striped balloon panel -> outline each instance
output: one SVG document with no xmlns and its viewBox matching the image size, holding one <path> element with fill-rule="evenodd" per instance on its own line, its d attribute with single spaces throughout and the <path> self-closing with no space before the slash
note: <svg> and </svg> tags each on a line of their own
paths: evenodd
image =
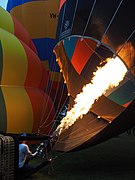
<svg viewBox="0 0 135 180">
<path fill-rule="evenodd" d="M 21 88 L 13 87 L 1 87 L 0 94 L 0 107 L 1 105 L 0 118 L 1 116 L 0 130 L 5 131 L 3 132 L 17 133 L 28 132 L 26 133 L 37 132 L 40 126 L 40 132 L 44 133 L 48 134 L 47 133 L 51 132 L 51 129 L 52 125 L 51 120 L 54 119 L 55 111 L 53 103 L 49 96 L 42 91 L 37 89 L 32 89 L 20 87 Z"/>
<path fill-rule="evenodd" d="M 18 38 L 27 44 L 33 51 L 37 53 L 36 49 L 28 33 L 25 29 L 15 17 L 14 17 L 9 13 L 0 7 L 0 28 L 4 29 L 9 32 L 13 34 Z"/>
<path fill-rule="evenodd" d="M 86 76 L 86 73 L 89 73 L 95 69 L 96 69 L 97 66 L 99 66 L 100 62 L 105 59 L 109 57 L 112 57 L 113 54 L 112 53 L 107 47 L 101 45 L 100 48 L 97 47 L 98 43 L 94 40 L 87 38 L 86 38 L 74 36 L 69 38 L 68 38 L 63 41 L 64 43 L 64 48 L 67 55 L 73 66 L 77 72 L 77 73 L 82 75 L 83 77 Z M 91 77 L 92 76 L 89 76 L 89 80 Z M 89 67 L 89 71 L 88 69 Z M 88 72 L 85 72 L 86 71 Z"/>
<path fill-rule="evenodd" d="M 61 98 L 61 96 L 58 100 L 57 96 L 59 97 L 58 92 L 56 97 L 55 93 L 57 89 L 61 89 L 62 93 L 66 94 L 67 96 L 67 91 L 65 91 L 66 88 L 64 87 L 62 75 L 61 75 L 59 67 L 55 60 L 56 58 L 54 52 L 53 54 L 53 49 L 56 44 L 56 32 L 58 20 L 59 8 L 60 4 L 60 0 L 55 0 L 54 4 L 54 0 L 44 1 L 25 1 L 19 0 L 17 1 L 9 0 L 8 5 L 8 11 L 13 15 L 21 22 L 28 32 L 34 43 L 36 47 L 38 54 L 38 55 L 44 66 L 46 70 L 49 74 L 48 83 L 46 88 L 49 92 L 49 94 L 55 102 L 56 106 L 58 105 Z M 63 87 L 65 88 L 60 88 Z M 64 104 L 64 99 L 63 102 Z"/>
<path fill-rule="evenodd" d="M 23 43 L 22 43 L 13 35 L 2 29 L 0 29 L 0 37 L 2 49 L 2 53 L 3 55 L 1 61 L 2 67 L 1 84 L 4 85 L 13 85 L 20 86 L 25 84 L 25 83 L 32 87 L 32 86 L 39 87 L 42 79 L 42 75 L 43 71 L 42 65 L 37 56 L 28 46 Z"/>
<path fill-rule="evenodd" d="M 41 62 L 36 54 L 29 48 L 28 47 L 27 45 L 22 42 L 23 47 L 25 51 L 27 58 L 28 67 L 27 74 L 25 82 L 25 86 L 33 87 L 37 87 L 44 88 L 47 84 L 48 76 L 47 78 L 48 74 L 45 70 Z"/>
<path fill-rule="evenodd" d="M 97 42 L 91 39 L 76 37 L 77 36 L 72 36 L 74 37 L 67 38 L 63 41 L 64 49 L 65 52 L 72 65 L 78 74 L 85 79 L 87 83 L 90 82 L 90 81 L 93 76 L 93 72 L 96 71 L 97 65 L 98 67 L 101 62 L 101 61 L 109 57 L 111 57 L 114 55 L 113 54 L 109 48 L 101 44 L 98 48 L 97 43 Z M 132 101 L 135 97 L 135 90 L 134 81 L 131 81 L 131 79 L 127 79 L 127 77 L 118 87 L 113 89 L 113 91 L 108 92 L 106 95 L 109 99 L 123 106 L 127 103 Z"/>
<path fill-rule="evenodd" d="M 20 42 L 15 36 L 0 28 L 0 38 L 2 45 L 3 59 L 1 59 L 2 63 L 2 71 L 1 84 L 4 85 L 24 85 L 27 74 L 27 57 L 24 49 L 21 43 Z"/>
<path fill-rule="evenodd" d="M 6 132 L 23 132 L 23 130 L 25 130 L 24 132 L 32 132 L 33 122 L 33 112 L 30 100 L 26 92 L 24 87 L 13 87 L 15 86 L 8 87 L 4 87 L 2 86 L 1 88 L 5 106 L 4 109 L 2 109 L 0 113 L 3 111 L 6 112 L 6 119 L 4 119 L 4 124 L 6 124 L 5 127 L 6 129 L 2 129 L 2 127 L 0 127 L 0 129 L 5 131 L 6 130 Z"/>
<path fill-rule="evenodd" d="M 44 1 L 25 1 L 19 0 L 21 1 L 15 1 L 18 3 L 14 3 L 14 1 L 10 0 L 8 3 L 8 11 L 18 19 L 24 26 L 26 28 L 32 39 L 39 38 L 43 38 L 47 37 L 54 38 L 56 37 L 56 33 L 58 17 L 59 7 L 59 0 L 55 0 L 55 2 L 54 4 L 54 0 Z"/>
<path fill-rule="evenodd" d="M 81 74 L 77 73 L 77 72 L 71 63 L 71 62 L 68 58 L 68 57 L 64 48 L 64 43 L 62 42 L 57 46 L 55 47 L 55 51 L 57 56 L 58 62 L 58 63 L 62 64 L 62 68 L 63 72 L 66 82 L 68 88 L 68 92 L 71 98 L 69 99 L 75 99 L 77 95 L 78 94 L 83 91 L 82 90 L 83 86 L 91 82 L 89 81 L 87 81 Z M 98 115 L 102 117 L 103 118 L 112 120 L 119 115 L 124 108 L 118 104 L 108 98 L 104 96 L 102 96 L 93 106 L 91 110 L 93 113 Z M 71 108 L 73 105 L 74 104 L 70 104 Z M 93 69 L 96 67 L 90 67 Z M 83 59 L 80 59 L 80 61 L 82 60 L 83 62 Z M 70 103 L 72 103 L 71 100 Z M 100 64 L 101 60 L 99 63 Z M 100 50 L 100 47 L 99 48 Z M 107 105 L 108 104 L 110 105 Z"/>
<path fill-rule="evenodd" d="M 10 14 L 6 11 L 0 6 L 0 27 L 4 29 L 13 34 L 14 34 L 14 25 L 13 20 Z"/>
<path fill-rule="evenodd" d="M 53 49 L 56 43 L 55 36 L 56 38 L 56 32 L 58 16 L 59 0 L 55 1 L 55 3 L 54 4 L 53 0 L 49 1 L 25 1 L 19 0 L 21 1 L 9 1 L 8 6 L 12 8 L 8 9 L 12 15 L 13 14 L 23 25 L 26 29 L 30 35 L 31 39 L 32 38 L 38 52 L 38 56 L 39 56 L 41 61 L 48 61 L 49 70 L 51 71 L 55 71 L 59 72 L 59 68 L 56 62 L 55 61 L 55 56 L 53 52 Z"/>
<path fill-rule="evenodd" d="M 48 78 L 44 76 L 44 70 L 43 66 L 38 57 L 26 44 L 18 39 L 10 33 L 0 28 L 0 77 L 1 81 L 0 90 L 0 110 L 1 108 L 0 115 L 0 130 L 7 132 L 12 132 L 16 133 L 37 131 L 39 127 L 39 123 L 42 115 L 42 121 L 46 121 L 42 127 L 44 129 L 44 133 L 49 132 L 51 127 L 50 122 L 54 119 L 55 110 L 54 105 L 51 99 L 44 93 L 43 89 L 46 84 Z M 44 103 L 46 103 L 46 109 L 43 107 Z M 51 111 L 47 110 L 47 108 L 51 108 Z M 49 123 L 47 128 L 44 127 L 48 124 L 45 123 Z"/>
</svg>

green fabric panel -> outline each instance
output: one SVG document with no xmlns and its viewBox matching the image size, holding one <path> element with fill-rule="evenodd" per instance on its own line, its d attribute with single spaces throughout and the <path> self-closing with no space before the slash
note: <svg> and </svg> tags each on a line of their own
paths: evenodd
<svg viewBox="0 0 135 180">
<path fill-rule="evenodd" d="M 3 95 L 1 87 L 0 88 L 0 131 L 2 131 L 6 132 L 7 128 L 7 122 L 6 109 Z"/>
<path fill-rule="evenodd" d="M 134 94 L 135 90 L 135 86 L 133 81 L 127 81 L 125 84 L 109 95 L 108 98 L 112 100 L 121 105 L 125 105 L 124 104 L 131 101 L 135 99 L 135 92 Z"/>
<path fill-rule="evenodd" d="M 7 120 L 6 114 L 6 110 L 4 100 L 2 90 L 0 86 L 0 131 L 2 131 L 6 132 L 7 126 L 7 125 L 6 118 Z M 0 40 L 0 84 L 1 86 L 2 72 L 3 62 L 3 58 L 2 45 Z"/>
<path fill-rule="evenodd" d="M 3 58 L 2 45 L 0 40 L 0 83 L 1 85 L 2 73 L 3 62 Z"/>
</svg>

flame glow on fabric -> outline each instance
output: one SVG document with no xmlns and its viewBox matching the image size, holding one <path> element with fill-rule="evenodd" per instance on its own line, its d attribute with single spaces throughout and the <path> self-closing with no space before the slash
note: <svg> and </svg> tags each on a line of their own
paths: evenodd
<svg viewBox="0 0 135 180">
<path fill-rule="evenodd" d="M 67 129 L 61 130 L 54 147 L 55 150 L 68 151 L 82 149 L 104 141 L 125 131 L 135 125 L 134 117 L 135 117 L 135 63 L 135 44 L 134 37 L 135 33 L 134 14 L 134 2 L 126 0 L 109 1 L 105 0 L 68 0 L 34 0 L 8 0 L 8 7 L 9 14 L 1 13 L 0 19 L 2 23 L 0 23 L 1 28 L 11 33 L 1 30 L 0 55 L 1 64 L 0 68 L 1 78 L 0 101 L 2 105 L 0 117 L 2 129 L 7 130 L 37 132 L 49 133 L 52 129 L 52 122 L 61 109 L 61 105 L 66 102 L 68 88 L 69 112 L 74 106 L 74 100 L 77 96 L 81 102 L 79 93 L 83 91 L 87 87 L 89 87 L 88 83 L 93 81 L 97 75 L 93 76 L 93 72 L 97 72 L 97 67 L 103 68 L 105 64 L 104 60 L 109 58 L 118 57 L 125 63 L 128 72 L 123 80 L 116 87 L 110 88 L 106 91 L 109 86 L 109 84 L 96 94 L 89 106 L 84 115 L 77 114 L 77 121 Z M 23 33 L 10 14 L 15 16 L 21 22 L 28 32 Z M 8 89 L 12 78 L 13 80 L 13 85 L 21 85 L 20 92 L 18 87 Z M 80 113 L 83 108 L 79 106 L 77 100 L 76 103 L 77 109 Z M 20 121 L 21 129 L 13 125 Z M 101 79 L 102 85 L 106 80 L 106 76 Z M 63 80 L 63 76 L 67 89 L 64 89 Z M 18 107 L 17 113 L 13 107 Z M 58 65 L 54 60 L 57 58 Z M 115 66 L 114 75 L 117 67 Z M 45 68 L 45 72 L 43 69 L 43 64 Z M 5 21 L 7 17 L 8 23 Z M 10 33 L 16 35 L 14 37 Z M 8 87 L 4 87 L 6 83 Z"/>
<path fill-rule="evenodd" d="M 60 67 L 67 85 L 69 97 L 70 97 L 69 106 L 69 111 L 74 107 L 74 100 L 78 94 L 82 91 L 83 86 L 89 83 L 93 77 L 93 72 L 96 72 L 96 68 L 100 66 L 100 63 L 107 58 L 111 58 L 115 55 L 120 57 L 128 69 L 125 78 L 121 81 L 117 87 L 109 88 L 99 99 L 95 101 L 88 113 L 74 122 L 74 124 L 61 132 L 55 145 L 54 149 L 62 151 L 73 151 L 83 149 L 102 142 L 123 132 L 135 125 L 134 117 L 135 99 L 135 70 L 135 37 L 134 39 L 135 31 L 135 26 L 134 21 L 130 20 L 135 17 L 133 1 L 123 0 L 114 1 L 98 0 L 74 0 L 66 0 L 60 10 L 57 32 L 57 40 L 58 42 L 54 50 Z"/>
<path fill-rule="evenodd" d="M 67 113 L 66 117 L 62 119 L 61 124 L 57 127 L 56 132 L 58 132 L 58 134 L 61 134 L 62 131 L 73 125 L 76 120 L 80 117 L 81 117 L 89 111 L 91 107 L 98 98 L 103 94 L 105 94 L 106 90 L 110 88 L 111 87 L 116 87 L 123 79 L 127 71 L 127 69 L 123 62 L 117 57 L 114 59 L 107 59 L 107 63 L 101 68 L 97 68 L 99 69 L 94 73 L 94 77 L 92 80 L 92 82 L 84 86 L 81 93 L 77 95 L 77 96 L 74 101 L 75 101 L 75 104 L 71 110 L 67 112 Z"/>
<path fill-rule="evenodd" d="M 98 83 L 104 84 L 106 78 L 111 78 L 111 72 L 116 79 L 115 75 L 115 71 L 118 70 L 118 72 L 122 73 L 121 66 L 115 66 L 115 60 L 120 63 L 125 70 L 122 76 L 126 75 L 123 80 L 121 79 L 117 87 L 110 88 L 105 92 L 96 100 L 88 112 L 88 113 L 83 115 L 83 117 L 78 117 L 74 124 L 65 129 L 66 122 L 63 129 L 60 124 L 58 127 L 56 134 L 59 135 L 53 150 L 66 151 L 75 151 L 86 148 L 104 141 L 117 135 L 120 133 L 124 132 L 127 128 L 133 126 L 134 122 L 132 118 L 134 116 L 128 114 L 133 114 L 134 102 L 125 109 L 123 105 L 121 100 L 128 100 L 131 96 L 132 92 L 134 89 L 134 80 L 132 86 L 126 86 L 126 93 L 125 90 L 125 85 L 123 88 L 123 83 L 128 82 L 130 83 L 128 76 L 130 72 L 126 65 L 125 61 L 122 60 L 113 53 L 112 49 L 102 43 L 100 43 L 92 38 L 77 36 L 74 35 L 69 38 L 66 38 L 62 41 L 55 47 L 55 51 L 58 63 L 60 67 L 66 82 L 69 94 L 70 99 L 69 104 L 69 111 L 73 109 L 75 104 L 74 100 L 81 91 L 82 93 L 83 86 L 91 82 L 94 77 L 93 72 L 96 72 L 98 67 L 102 68 L 106 64 L 105 61 L 107 58 L 114 60 L 114 64 L 109 72 L 107 77 L 106 76 L 101 78 L 101 82 L 99 81 Z M 117 89 L 121 89 L 120 93 L 115 101 L 108 96 L 109 93 L 117 91 Z M 64 120 L 67 120 L 65 116 Z"/>
</svg>

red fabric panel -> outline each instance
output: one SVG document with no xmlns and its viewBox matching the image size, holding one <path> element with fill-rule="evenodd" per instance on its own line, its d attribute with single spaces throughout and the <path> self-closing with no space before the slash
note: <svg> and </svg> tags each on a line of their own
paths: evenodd
<svg viewBox="0 0 135 180">
<path fill-rule="evenodd" d="M 44 70 L 42 66 L 43 66 L 37 55 L 28 47 L 25 43 L 21 42 L 25 50 L 27 57 L 27 73 L 26 77 L 25 86 L 34 87 L 40 87 L 41 89 L 41 85 L 42 83 L 42 88 L 44 88 L 47 83 L 48 78 L 46 75 L 46 79 L 44 79 L 44 83 L 41 81 L 43 81 L 42 77 L 43 79 L 43 73 L 46 72 L 42 70 Z M 47 75 L 47 73 L 45 74 Z"/>
<path fill-rule="evenodd" d="M 51 128 L 53 119 L 54 121 L 55 112 L 54 105 L 52 101 L 48 95 L 42 91 L 37 89 L 31 88 L 32 89 L 26 88 L 26 90 L 30 99 L 32 105 L 33 113 L 33 127 L 32 132 L 38 132 L 38 128 L 43 132 L 41 133 L 47 134 L 51 131 L 52 127 Z M 44 122 L 44 123 L 41 129 L 39 128 L 41 121 Z"/>
<path fill-rule="evenodd" d="M 132 101 L 128 102 L 122 106 L 127 107 L 129 106 L 129 105 Z"/>
<path fill-rule="evenodd" d="M 60 10 L 66 0 L 60 0 L 60 9 L 58 10 Z"/>
<path fill-rule="evenodd" d="M 24 25 L 20 25 L 22 24 L 18 21 L 17 20 L 16 18 L 12 16 L 12 17 L 14 24 L 14 33 L 16 37 L 17 37 L 30 47 L 37 55 L 37 51 L 28 33 L 23 26 Z"/>
<path fill-rule="evenodd" d="M 90 57 L 93 53 L 96 47 L 97 43 L 94 41 L 90 39 L 87 39 L 83 40 L 82 38 L 82 40 L 79 38 L 75 48 L 74 53 L 72 57 L 72 61 L 71 59 L 72 64 L 78 73 L 79 74 L 80 74 L 88 60 L 89 60 Z"/>
</svg>

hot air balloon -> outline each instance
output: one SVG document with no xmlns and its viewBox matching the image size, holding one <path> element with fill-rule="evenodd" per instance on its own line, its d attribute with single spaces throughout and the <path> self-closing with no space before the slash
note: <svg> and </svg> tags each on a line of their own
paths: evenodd
<svg viewBox="0 0 135 180">
<path fill-rule="evenodd" d="M 56 120 L 59 113 L 59 112 L 65 104 L 67 100 L 67 89 L 64 83 L 63 77 L 60 71 L 58 64 L 57 65 L 55 54 L 53 53 L 53 49 L 56 43 L 56 34 L 58 18 L 60 2 L 60 0 L 55 0 L 55 2 L 52 0 L 46 1 L 38 0 L 32 1 L 34 0 L 20 0 L 16 1 L 12 0 L 9 0 L 7 5 L 7 9 L 10 13 L 11 14 L 17 18 L 19 22 L 23 25 L 28 32 L 32 40 L 36 47 L 38 54 L 39 57 L 47 72 L 48 71 L 49 72 L 49 76 L 47 85 L 45 88 L 45 90 L 51 97 L 55 105 L 56 111 L 57 109 Z M 61 6 L 63 2 L 64 1 L 61 1 Z"/>
<path fill-rule="evenodd" d="M 52 100 L 49 95 L 43 90 L 47 83 L 48 74 L 45 70 L 38 57 L 36 53 L 36 49 L 34 45 L 28 35 L 27 31 L 23 28 L 21 24 L 7 12 L 0 7 L 0 61 L 0 77 L 1 81 L 0 86 L 0 131 L 11 133 L 20 133 L 25 132 L 27 133 L 38 132 L 41 121 L 44 122 L 40 128 L 40 131 L 46 134 L 51 133 L 52 129 L 52 121 L 54 120 L 55 112 L 54 104 Z"/>
<path fill-rule="evenodd" d="M 131 20 L 135 16 L 133 6 L 133 2 L 119 0 L 119 1 L 93 0 L 89 1 L 77 0 L 76 1 L 66 0 L 61 9 L 59 15 L 59 19 L 57 31 L 57 44 L 54 49 L 58 63 L 63 73 L 64 79 L 65 79 L 70 97 L 69 108 L 69 117 L 63 122 L 63 126 L 68 126 L 68 128 L 64 127 L 63 131 L 58 132 L 58 140 L 54 147 L 55 150 L 66 151 L 73 151 L 82 149 L 94 145 L 117 135 L 125 131 L 129 128 L 135 125 L 134 117 L 135 99 L 135 43 L 134 39 L 135 29 L 135 23 Z M 110 88 L 96 100 L 86 115 L 79 117 L 72 125 L 70 121 L 72 117 L 70 113 L 75 103 L 74 100 L 76 97 L 82 91 L 84 85 L 92 81 L 93 83 L 94 73 L 99 67 L 102 68 L 106 63 L 105 61 L 107 58 L 116 59 L 118 58 L 127 69 L 123 79 L 116 87 Z M 98 81 L 99 86 L 96 86 L 95 91 L 100 90 L 100 85 L 104 84 L 107 80 L 104 75 L 100 82 Z M 115 65 L 112 74 L 113 77 L 117 70 Z M 111 78 L 111 69 L 107 76 L 111 79 Z M 94 95 L 94 90 L 88 93 Z M 118 71 L 121 72 L 123 68 L 119 68 Z M 61 125 L 57 130 L 62 130 Z M 69 120 L 69 126 L 66 120 Z M 83 98 L 81 103 L 83 104 Z"/>
<path fill-rule="evenodd" d="M 135 63 L 134 58 L 134 44 L 135 46 L 134 38 L 135 26 L 134 22 L 128 20 L 133 18 L 133 6 L 133 2 L 120 0 L 116 2 L 112 2 L 105 0 L 93 0 L 89 1 L 77 0 L 73 1 L 69 0 L 61 1 L 60 8 L 58 4 L 60 2 L 46 1 L 33 1 L 29 0 L 23 1 L 15 1 L 9 0 L 8 5 L 8 11 L 18 19 L 28 31 L 37 49 L 40 60 L 41 60 L 48 64 L 45 60 L 49 60 L 49 70 L 53 67 L 55 72 L 53 75 L 49 71 L 49 82 L 45 91 L 52 97 L 58 111 L 59 113 L 62 95 L 65 95 L 62 104 L 66 101 L 67 97 L 66 91 L 63 85 L 63 81 L 65 82 L 68 90 L 69 100 L 69 112 L 74 108 L 74 104 L 77 96 L 82 90 L 87 83 L 92 82 L 96 71 L 108 64 L 105 59 L 115 59 L 116 62 L 121 62 L 125 69 L 125 73 L 123 78 L 116 87 L 109 88 L 96 99 L 86 114 L 81 116 L 72 124 L 59 133 L 56 129 L 56 135 L 58 132 L 58 140 L 54 146 L 54 150 L 67 151 L 73 151 L 83 149 L 99 143 L 117 135 L 123 132 L 129 128 L 135 125 L 133 118 L 135 105 L 134 99 L 135 97 L 135 84 L 134 79 L 135 75 L 134 70 Z M 61 91 L 59 91 L 59 86 L 55 86 L 55 91 L 52 91 L 51 87 L 54 87 L 54 82 L 52 84 L 51 77 L 54 81 L 54 74 L 58 77 L 57 71 L 54 67 L 55 66 L 59 67 L 54 62 L 55 56 L 63 76 L 62 81 Z M 101 78 L 101 83 L 95 90 L 100 89 L 100 86 L 109 79 L 111 75 L 115 75 L 117 71 L 121 72 L 122 67 L 114 68 L 113 73 L 111 72 L 107 75 L 108 79 Z M 50 17 L 50 19 L 46 21 L 48 26 L 38 19 L 45 19 L 42 17 Z M 45 14 L 44 8 L 49 9 L 49 15 Z M 57 13 L 54 14 L 50 13 L 52 9 Z M 50 23 L 55 24 L 55 26 L 48 25 Z M 84 105 L 83 100 L 79 101 Z M 49 51 L 44 51 L 44 47 Z M 55 20 L 55 23 L 49 20 Z M 53 50 L 55 54 L 51 55 Z M 39 8 L 42 15 L 40 16 Z M 50 30 L 46 29 L 51 26 Z M 57 27 L 57 35 L 55 38 L 56 32 Z M 44 39 L 46 43 L 47 47 L 45 46 Z M 61 129 L 60 125 L 57 130 Z M 59 13 L 58 20 L 57 18 L 58 12 Z M 68 125 L 66 121 L 64 125 Z M 93 95 L 94 90 L 91 94 Z"/>
</svg>

